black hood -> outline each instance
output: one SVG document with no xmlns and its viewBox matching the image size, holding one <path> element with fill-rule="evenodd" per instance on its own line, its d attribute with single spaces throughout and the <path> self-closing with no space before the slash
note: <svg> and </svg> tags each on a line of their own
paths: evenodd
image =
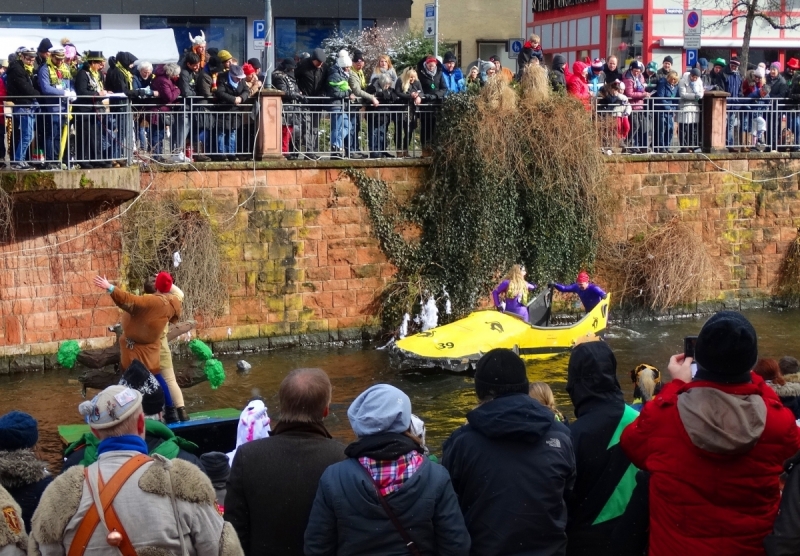
<svg viewBox="0 0 800 556">
<path fill-rule="evenodd" d="M 130 65 L 137 61 L 137 58 L 132 54 L 128 52 L 121 52 L 123 51 L 117 53 L 116 57 L 116 61 L 120 63 L 124 68 L 129 69 Z"/>
<path fill-rule="evenodd" d="M 593 402 L 619 402 L 624 403 L 624 397 L 616 375 L 617 361 L 610 347 L 602 341 L 581 343 L 573 349 L 568 366 L 567 391 L 575 408 L 575 414 L 579 419 L 581 414 Z"/>
<path fill-rule="evenodd" d="M 559 54 L 558 54 L 553 57 L 552 66 L 552 70 L 563 71 L 566 65 L 567 61 L 565 57 Z"/>
<path fill-rule="evenodd" d="M 468 423 L 479 432 L 488 438 L 518 440 L 534 443 L 550 430 L 555 421 L 553 412 L 525 394 L 513 394 L 497 398 L 481 405 L 467 414 Z"/>
</svg>

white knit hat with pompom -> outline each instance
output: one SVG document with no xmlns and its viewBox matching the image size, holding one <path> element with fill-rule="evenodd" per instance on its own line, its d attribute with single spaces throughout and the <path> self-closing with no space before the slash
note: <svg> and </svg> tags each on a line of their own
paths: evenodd
<svg viewBox="0 0 800 556">
<path fill-rule="evenodd" d="M 353 66 L 352 60 L 349 54 L 346 50 L 342 50 L 338 52 L 337 61 L 337 65 L 341 68 L 345 68 Z"/>
</svg>

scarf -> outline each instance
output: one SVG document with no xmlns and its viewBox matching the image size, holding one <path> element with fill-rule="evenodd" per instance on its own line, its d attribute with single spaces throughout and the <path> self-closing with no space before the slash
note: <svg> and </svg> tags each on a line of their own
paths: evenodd
<svg viewBox="0 0 800 556">
<path fill-rule="evenodd" d="M 397 433 L 380 433 L 380 434 L 363 437 L 347 446 L 345 450 L 345 455 L 351 458 L 356 458 L 367 457 L 372 459 L 384 461 L 389 460 L 394 460 L 412 451 L 416 451 L 422 454 L 424 450 L 420 445 L 406 435 Z"/>
<path fill-rule="evenodd" d="M 359 79 L 359 81 L 361 85 L 361 90 L 365 89 L 367 85 L 365 76 L 363 70 L 351 70 Z"/>
<path fill-rule="evenodd" d="M 129 90 L 133 90 L 133 76 L 129 69 L 124 67 L 120 62 L 116 62 L 116 66 L 120 71 L 126 80 Z"/>
<path fill-rule="evenodd" d="M 28 65 L 23 62 L 23 67 L 30 78 L 33 74 L 34 69 L 34 65 L 32 64 Z"/>
<path fill-rule="evenodd" d="M 431 78 L 435 77 L 437 70 L 435 70 L 432 72 L 428 71 L 427 67 L 423 64 L 422 68 L 422 72 L 424 73 Z"/>
<path fill-rule="evenodd" d="M 55 86 L 61 84 L 63 84 L 64 77 L 69 75 L 69 68 L 64 64 L 58 65 L 54 65 L 52 57 L 47 61 L 47 63 L 50 81 L 51 86 Z"/>
<path fill-rule="evenodd" d="M 162 440 L 149 454 L 159 454 L 168 459 L 176 459 L 181 449 L 193 453 L 199 449 L 196 444 L 176 435 L 165 425 L 158 421 L 145 419 L 146 438 L 156 438 Z M 101 441 L 90 432 L 85 434 L 82 438 L 74 442 L 64 452 L 66 457 L 78 450 L 85 449 L 80 465 L 87 466 L 96 461 L 99 455 L 99 445 Z"/>
<path fill-rule="evenodd" d="M 90 80 L 90 88 L 94 91 L 99 92 L 101 89 L 100 84 L 102 81 L 101 76 L 99 71 L 95 71 L 89 67 L 86 70 L 89 76 Z"/>
<path fill-rule="evenodd" d="M 104 453 L 114 451 L 137 451 L 147 456 L 147 446 L 144 440 L 138 436 L 132 435 L 123 435 L 125 436 L 112 437 L 102 440 L 99 444 L 97 450 L 98 457 Z"/>
<path fill-rule="evenodd" d="M 228 82 L 231 87 L 236 91 L 238 90 L 238 82 L 233 81 L 233 76 L 232 76 L 229 71 L 228 76 Z"/>
</svg>

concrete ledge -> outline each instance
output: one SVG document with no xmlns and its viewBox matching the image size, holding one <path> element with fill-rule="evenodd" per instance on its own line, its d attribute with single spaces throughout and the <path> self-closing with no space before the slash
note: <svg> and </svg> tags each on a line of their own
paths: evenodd
<svg viewBox="0 0 800 556">
<path fill-rule="evenodd" d="M 140 170 L 136 166 L 123 168 L 39 172 L 35 171 L 13 172 L 0 172 L 0 187 L 16 201 L 34 203 L 93 202 L 99 201 L 121 203 L 136 197 L 140 191 Z"/>
<path fill-rule="evenodd" d="M 431 165 L 431 158 L 382 158 L 380 159 L 348 160 L 332 160 L 326 159 L 314 160 L 275 160 L 224 162 L 194 162 L 191 166 L 187 164 L 175 164 L 168 166 L 151 165 L 152 171 L 165 173 L 174 172 L 193 172 L 197 170 L 207 170 L 211 171 L 226 170 L 252 170 L 255 166 L 255 170 L 286 169 L 313 169 L 384 168 L 407 167 L 427 167 Z"/>
</svg>

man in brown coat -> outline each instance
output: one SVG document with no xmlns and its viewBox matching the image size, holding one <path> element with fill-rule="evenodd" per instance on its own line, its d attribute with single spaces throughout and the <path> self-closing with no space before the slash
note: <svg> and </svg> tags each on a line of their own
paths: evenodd
<svg viewBox="0 0 800 556">
<path fill-rule="evenodd" d="M 168 272 L 160 272 L 156 278 L 156 285 L 157 294 L 140 296 L 129 293 L 115 287 L 104 277 L 96 276 L 93 282 L 96 286 L 107 291 L 115 303 L 123 312 L 121 319 L 123 333 L 120 337 L 120 364 L 123 369 L 127 369 L 134 359 L 139 359 L 152 374 L 159 376 L 161 367 L 161 337 L 168 323 L 177 322 L 181 314 L 181 302 L 179 298 L 169 294 L 172 284 L 172 279 Z M 164 415 L 168 423 L 176 420 L 170 415 Z M 162 384 L 166 391 L 168 385 Z"/>
</svg>

